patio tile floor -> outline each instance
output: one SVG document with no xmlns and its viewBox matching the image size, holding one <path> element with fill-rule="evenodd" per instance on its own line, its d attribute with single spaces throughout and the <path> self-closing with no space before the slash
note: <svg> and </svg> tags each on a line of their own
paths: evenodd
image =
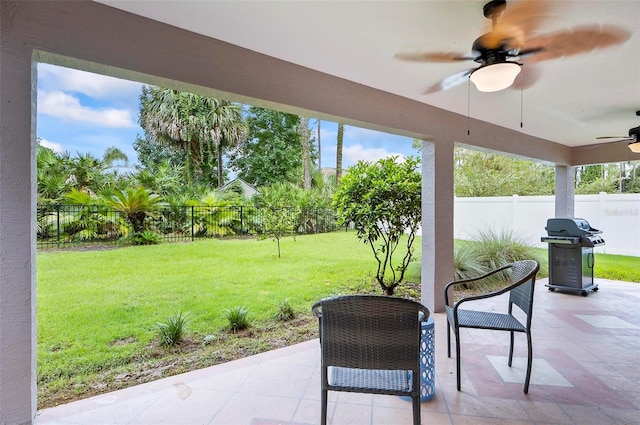
<svg viewBox="0 0 640 425">
<path fill-rule="evenodd" d="M 578 293 L 549 292 L 541 279 L 536 286 L 533 339 L 534 361 L 529 395 L 522 392 L 526 351 L 524 335 L 516 335 L 516 357 L 512 368 L 505 367 L 509 338 L 506 332 L 470 331 L 462 333 L 462 392 L 455 391 L 455 359 L 446 356 L 446 319 L 443 314 L 434 314 L 436 326 L 436 396 L 422 404 L 422 424 L 474 425 L 529 424 L 640 424 L 640 284 L 603 280 L 598 280 L 600 290 L 582 298 Z M 320 417 L 320 360 L 318 339 L 304 343 L 51 408 L 38 412 L 37 424 L 44 425 L 133 424 L 184 424 L 303 425 L 318 424 Z M 329 421 L 333 424 L 408 424 L 412 423 L 411 402 L 398 397 L 329 392 Z M 489 308 L 503 309 L 501 305 L 492 302 Z"/>
</svg>

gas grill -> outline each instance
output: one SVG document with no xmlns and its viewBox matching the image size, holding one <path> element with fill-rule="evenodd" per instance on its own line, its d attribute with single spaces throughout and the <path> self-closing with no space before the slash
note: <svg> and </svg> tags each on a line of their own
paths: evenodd
<svg viewBox="0 0 640 425">
<path fill-rule="evenodd" d="M 546 286 L 552 291 L 557 290 L 574 291 L 579 292 L 584 296 L 588 296 L 588 291 L 598 291 L 598 285 L 594 283 L 593 271 L 595 260 L 592 248 L 604 245 L 605 241 L 600 237 L 601 231 L 590 226 L 587 220 L 579 218 L 552 218 L 547 220 L 547 236 L 541 238 L 541 241 L 549 244 L 548 254 L 549 272 L 549 282 Z"/>
</svg>

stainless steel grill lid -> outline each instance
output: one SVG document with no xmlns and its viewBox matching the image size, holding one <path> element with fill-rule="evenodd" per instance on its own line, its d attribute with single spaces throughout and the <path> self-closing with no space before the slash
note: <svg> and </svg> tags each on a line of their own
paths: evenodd
<svg viewBox="0 0 640 425">
<path fill-rule="evenodd" d="M 548 236 L 575 236 L 579 237 L 583 236 L 601 234 L 601 231 L 590 226 L 587 220 L 579 218 L 551 218 L 547 220 L 547 226 L 544 228 L 547 230 Z"/>
</svg>

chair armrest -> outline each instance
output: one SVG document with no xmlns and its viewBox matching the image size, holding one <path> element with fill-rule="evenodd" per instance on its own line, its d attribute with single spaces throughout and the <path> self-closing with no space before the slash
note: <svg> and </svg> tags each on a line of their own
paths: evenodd
<svg viewBox="0 0 640 425">
<path fill-rule="evenodd" d="M 319 318 L 322 317 L 322 309 L 321 307 L 322 303 L 321 301 L 317 301 L 312 307 L 312 311 L 313 315 Z"/>
<path fill-rule="evenodd" d="M 476 282 L 486 278 L 492 275 L 503 271 L 513 266 L 511 264 L 507 264 L 497 269 L 492 270 L 480 276 L 472 278 L 451 281 L 447 283 L 444 289 L 445 305 L 451 307 L 451 304 L 449 302 L 449 289 L 461 284 L 470 283 Z M 465 298 L 469 299 L 470 297 Z"/>
<path fill-rule="evenodd" d="M 465 302 L 483 299 L 489 298 L 501 295 L 510 291 L 526 282 L 528 280 L 523 280 L 512 283 L 497 290 L 481 294 L 464 297 L 459 300 L 455 303 L 454 308 L 457 312 L 459 305 Z M 503 269 L 507 267 L 503 267 Z M 497 271 L 501 269 L 495 270 Z"/>
<path fill-rule="evenodd" d="M 429 319 L 430 315 L 430 312 L 427 307 L 421 305 L 419 309 L 419 319 L 421 322 L 425 322 Z"/>
</svg>

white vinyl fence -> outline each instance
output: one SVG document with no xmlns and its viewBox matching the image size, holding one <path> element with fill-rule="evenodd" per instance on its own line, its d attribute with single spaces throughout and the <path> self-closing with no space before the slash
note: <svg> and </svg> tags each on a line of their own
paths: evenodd
<svg viewBox="0 0 640 425">
<path fill-rule="evenodd" d="M 555 217 L 554 196 L 522 196 L 514 195 L 509 197 L 455 198 L 454 223 L 454 235 L 455 239 L 473 240 L 478 231 L 511 231 L 523 238 L 531 245 L 544 248 L 548 245 L 539 239 L 547 234 L 545 228 L 547 219 Z M 611 194 L 602 193 L 595 195 L 575 195 L 574 217 L 586 219 L 592 227 L 601 230 L 605 245 L 594 249 L 594 252 L 635 256 L 640 256 L 640 194 Z"/>
</svg>

